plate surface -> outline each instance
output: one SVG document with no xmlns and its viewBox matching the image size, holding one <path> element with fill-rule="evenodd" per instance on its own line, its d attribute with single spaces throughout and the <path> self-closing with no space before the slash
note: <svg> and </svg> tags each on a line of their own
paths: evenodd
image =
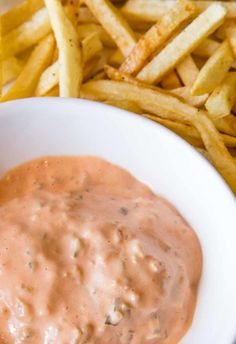
<svg viewBox="0 0 236 344">
<path fill-rule="evenodd" d="M 46 155 L 96 155 L 106 159 L 127 169 L 136 177 L 150 186 L 154 192 L 165 197 L 174 204 L 196 231 L 201 242 L 204 258 L 204 266 L 197 307 L 192 327 L 180 344 L 232 344 L 236 326 L 236 252 L 235 248 L 236 238 L 236 205 L 235 198 L 222 179 L 206 160 L 180 138 L 165 128 L 155 123 L 128 112 L 98 103 L 80 100 L 53 98 L 35 98 L 26 100 L 14 101 L 0 105 L 0 175 L 12 167 L 27 160 Z"/>
</svg>

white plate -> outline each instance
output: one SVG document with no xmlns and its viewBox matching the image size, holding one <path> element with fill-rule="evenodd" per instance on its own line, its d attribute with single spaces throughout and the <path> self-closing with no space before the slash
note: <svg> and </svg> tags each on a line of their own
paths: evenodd
<svg viewBox="0 0 236 344">
<path fill-rule="evenodd" d="M 236 323 L 236 205 L 234 197 L 226 185 L 210 164 L 181 139 L 163 127 L 143 118 L 115 108 L 92 102 L 79 100 L 51 98 L 51 99 L 36 98 L 0 104 L 0 174 L 8 169 L 27 160 L 44 155 L 81 154 L 90 154 L 100 156 L 129 170 L 139 179 L 146 183 L 158 194 L 162 195 L 172 202 L 195 229 L 200 239 L 204 256 L 204 269 L 200 287 L 197 307 L 192 327 L 180 344 L 231 344 L 235 333 Z"/>
</svg>

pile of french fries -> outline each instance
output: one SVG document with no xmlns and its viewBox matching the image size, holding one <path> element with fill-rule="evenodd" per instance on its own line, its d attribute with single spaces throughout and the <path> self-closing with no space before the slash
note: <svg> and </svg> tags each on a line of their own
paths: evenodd
<svg viewBox="0 0 236 344">
<path fill-rule="evenodd" d="M 25 0 L 16 7 L 1 15 L 1 101 L 36 96 L 80 97 L 102 102 L 129 110 L 159 123 L 177 133 L 204 154 L 213 164 L 236 194 L 236 1 L 149 0 L 67 0 Z"/>
</svg>

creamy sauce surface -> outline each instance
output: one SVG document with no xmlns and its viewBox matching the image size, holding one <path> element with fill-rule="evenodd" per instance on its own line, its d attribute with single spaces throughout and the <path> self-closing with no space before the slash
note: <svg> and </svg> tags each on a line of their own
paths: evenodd
<svg viewBox="0 0 236 344">
<path fill-rule="evenodd" d="M 122 169 L 95 157 L 49 157 L 33 161 L 20 166 L 6 174 L 0 182 L 0 344 L 129 344 L 176 344 L 185 333 L 191 324 L 195 306 L 202 265 L 202 256 L 199 242 L 194 232 L 174 208 L 165 200 L 154 195 L 148 188 Z"/>
</svg>

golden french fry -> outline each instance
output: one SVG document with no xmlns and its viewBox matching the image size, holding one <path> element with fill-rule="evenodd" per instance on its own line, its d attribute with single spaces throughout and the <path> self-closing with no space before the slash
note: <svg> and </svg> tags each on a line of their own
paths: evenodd
<svg viewBox="0 0 236 344">
<path fill-rule="evenodd" d="M 113 39 L 116 44 L 123 54 L 125 56 L 127 56 L 136 44 L 136 38 L 134 33 L 126 21 L 118 10 L 107 0 L 85 0 L 85 2 L 88 7 L 104 28 L 110 35 Z"/>
<path fill-rule="evenodd" d="M 2 35 L 6 35 L 8 32 L 12 30 L 26 21 L 37 11 L 41 8 L 42 8 L 44 4 L 44 0 L 25 0 L 9 10 L 3 14 L 2 14 L 1 18 L 2 26 Z"/>
<path fill-rule="evenodd" d="M 205 105 L 209 113 L 212 117 L 224 117 L 230 114 L 234 103 L 236 102 L 236 72 L 229 72 L 223 82 L 223 83 L 218 86 L 213 92 L 208 99 Z"/>
<path fill-rule="evenodd" d="M 161 85 L 164 89 L 169 90 L 178 88 L 182 87 L 181 81 L 180 80 L 175 70 L 173 70 L 164 77 L 161 82 Z"/>
<path fill-rule="evenodd" d="M 92 33 L 94 33 L 95 32 L 99 34 L 100 39 L 104 46 L 106 46 L 112 48 L 116 48 L 116 45 L 110 36 L 104 29 L 101 25 L 93 23 L 89 23 L 87 24 L 82 24 L 78 25 L 78 35 L 80 40 L 81 40 L 85 38 Z"/>
<path fill-rule="evenodd" d="M 236 136 L 236 117 L 233 115 L 228 115 L 228 116 L 221 118 L 213 119 L 214 123 L 219 131 L 226 134 L 233 136 Z"/>
<path fill-rule="evenodd" d="M 3 58 L 5 59 L 9 57 L 20 53 L 26 50 L 31 47 L 37 43 L 51 31 L 51 29 L 48 15 L 47 10 L 44 8 L 37 12 L 31 17 L 29 21 L 25 22 L 14 30 L 10 31 L 7 35 L 3 36 L 2 40 Z"/>
<path fill-rule="evenodd" d="M 176 66 L 176 70 L 180 78 L 185 86 L 192 86 L 197 77 L 199 73 L 199 70 L 194 60 L 191 55 L 188 55 L 185 59 Z"/>
<path fill-rule="evenodd" d="M 156 87 L 148 88 L 142 85 L 134 79 L 134 84 L 130 84 L 126 82 L 103 80 L 89 82 L 82 87 L 82 96 L 97 100 L 106 101 L 112 99 L 112 100 L 117 99 L 118 100 L 122 99 L 134 102 L 143 110 L 167 119 L 174 120 L 189 124 L 191 122 L 190 119 L 198 114 L 198 109 L 184 103 L 169 93 L 162 90 Z M 111 69 L 105 71 L 109 77 L 110 77 L 113 72 Z M 116 75 L 112 74 L 113 77 L 119 78 L 120 74 Z"/>
<path fill-rule="evenodd" d="M 194 118 L 193 124 L 200 134 L 204 143 L 205 147 L 208 152 L 211 159 L 216 168 L 220 173 L 225 180 L 230 186 L 234 193 L 236 193 L 236 164 L 234 160 L 225 146 L 221 137 L 210 119 L 202 113 L 199 113 L 198 117 Z"/>
<path fill-rule="evenodd" d="M 119 70 L 128 74 L 136 74 L 144 65 L 147 60 L 157 49 L 161 47 L 168 38 L 188 19 L 195 13 L 196 7 L 192 5 L 187 1 L 178 1 L 174 7 L 169 11 L 153 26 L 142 36 L 125 60 L 121 66 Z"/>
<path fill-rule="evenodd" d="M 208 58 L 215 53 L 216 50 L 220 47 L 220 43 L 212 39 L 208 38 L 206 38 L 193 52 L 194 55 L 205 58 Z"/>
<path fill-rule="evenodd" d="M 151 84 L 160 81 L 164 75 L 168 73 L 171 70 L 199 45 L 199 44 L 219 26 L 220 26 L 224 19 L 226 15 L 226 9 L 222 6 L 216 3 L 215 3 L 199 16 L 182 31 L 167 45 L 163 48 L 159 54 L 158 54 L 138 73 L 137 78 L 141 80 Z"/>
<path fill-rule="evenodd" d="M 182 123 L 161 118 L 155 115 L 147 115 L 145 114 L 146 117 L 150 118 L 159 123 L 163 125 L 182 137 L 186 138 L 187 137 L 196 140 L 195 146 L 203 146 L 203 143 L 201 137 L 199 133 L 193 126 L 184 124 Z M 236 137 L 231 136 L 224 134 L 220 134 L 221 137 L 226 146 L 231 148 L 235 148 L 236 146 Z"/>
<path fill-rule="evenodd" d="M 222 82 L 231 66 L 234 60 L 234 56 L 230 45 L 228 41 L 225 41 L 208 60 L 199 73 L 197 78 L 194 83 L 191 90 L 192 95 L 200 95 L 211 92 Z"/>
<path fill-rule="evenodd" d="M 57 86 L 55 87 L 47 93 L 46 92 L 45 97 L 58 97 L 59 95 L 59 87 Z"/>
<path fill-rule="evenodd" d="M 106 104 L 114 106 L 125 110 L 139 114 L 143 113 L 139 106 L 135 103 L 131 101 L 127 100 L 117 100 L 113 99 L 115 100 L 110 100 L 103 102 Z"/>
<path fill-rule="evenodd" d="M 161 117 L 175 121 L 179 121 L 184 123 L 193 125 L 199 132 L 201 136 L 205 146 L 209 153 L 216 167 L 221 174 L 231 187 L 234 192 L 236 192 L 236 166 L 232 158 L 227 150 L 221 137 L 211 120 L 209 119 L 204 111 L 199 111 L 195 108 L 182 102 L 176 98 L 160 90 L 143 87 L 122 82 L 103 80 L 92 81 L 82 86 L 82 97 L 97 100 L 104 101 L 116 99 L 124 99 L 135 102 L 143 110 L 160 116 Z"/>
<path fill-rule="evenodd" d="M 54 32 L 59 52 L 59 82 L 60 96 L 65 97 L 78 97 L 80 90 L 80 85 L 82 81 L 82 59 L 77 32 L 72 23 L 70 22 L 65 13 L 61 3 L 59 0 L 44 0 L 48 11 L 52 28 Z"/>
<path fill-rule="evenodd" d="M 91 12 L 87 7 L 83 7 L 81 6 L 79 10 L 78 18 L 78 22 L 81 23 L 98 23 L 97 19 L 94 16 Z"/>
<path fill-rule="evenodd" d="M 57 59 L 53 64 L 48 67 L 42 74 L 41 76 L 35 92 L 36 96 L 43 96 L 47 95 L 50 91 L 51 90 L 57 86 L 59 82 L 59 63 Z M 82 41 L 82 48 L 83 64 L 85 64 L 91 59 L 95 57 L 101 50 L 102 46 L 98 36 L 96 32 L 93 32 Z M 88 66 L 87 69 L 89 68 Z"/>
<path fill-rule="evenodd" d="M 236 21 L 235 23 L 226 29 L 226 34 L 229 41 L 233 50 L 235 58 L 236 58 Z"/>
<path fill-rule="evenodd" d="M 33 94 L 40 76 L 43 70 L 47 67 L 51 60 L 55 44 L 54 37 L 50 35 L 44 39 L 36 46 L 31 55 L 28 61 L 20 74 L 16 80 L 13 85 L 8 91 L 2 98 L 1 101 L 6 101 L 20 98 L 31 97 Z"/>
<path fill-rule="evenodd" d="M 199 96 L 192 96 L 190 87 L 186 86 L 182 87 L 176 88 L 175 89 L 171 89 L 170 92 L 174 95 L 178 97 L 182 100 L 191 105 L 199 108 L 203 106 L 205 103 L 209 95 L 207 94 Z"/>
<path fill-rule="evenodd" d="M 84 63 L 88 61 L 88 60 L 92 58 L 99 53 L 102 49 L 102 44 L 98 33 L 94 32 L 87 36 L 82 42 L 82 51 L 83 61 Z"/>
<path fill-rule="evenodd" d="M 174 6 L 174 2 L 167 1 L 163 1 L 149 0 L 148 3 L 148 7 L 147 5 L 147 1 L 145 0 L 128 0 L 125 4 L 121 9 L 122 13 L 130 20 L 144 21 L 149 22 L 155 22 L 157 21 L 165 15 L 167 11 L 168 11 Z"/>
<path fill-rule="evenodd" d="M 12 56 L 13 57 L 11 57 L 7 59 L 2 62 L 2 84 L 5 85 L 13 80 L 18 77 L 18 76 L 21 72 L 24 66 L 24 61 Z"/>
<path fill-rule="evenodd" d="M 156 22 L 160 18 L 169 10 L 173 7 L 175 1 L 171 0 L 163 0 L 165 1 L 157 0 L 148 0 L 148 6 L 147 4 L 147 0 L 128 0 L 125 4 L 121 9 L 123 13 L 129 20 L 134 19 L 142 21 L 152 22 Z M 227 10 L 227 18 L 236 18 L 236 3 L 227 1 L 228 2 L 220 2 Z M 211 1 L 193 1 L 197 6 L 199 11 L 203 11 L 216 2 L 213 0 Z"/>
<path fill-rule="evenodd" d="M 152 89 L 150 90 L 158 91 L 158 93 L 162 93 L 169 96 L 173 99 L 175 97 L 168 91 L 163 90 L 155 86 L 145 84 L 133 78 L 128 75 L 117 70 L 109 66 L 105 66 L 105 71 L 108 77 L 113 80 L 118 81 L 124 81 L 131 84 L 142 87 Z M 232 136 L 236 136 L 236 116 L 230 115 L 223 118 L 212 119 L 217 129 L 221 132 Z M 158 102 L 156 105 L 156 110 L 153 104 L 154 111 L 148 110 L 143 110 L 146 111 L 151 112 L 157 115 L 162 117 L 158 110 Z M 188 107 L 184 109 L 184 111 L 195 112 L 200 110 L 188 105 Z M 183 108 L 175 103 L 172 110 L 174 109 L 178 112 L 183 112 Z M 168 102 L 166 98 L 165 103 Z M 170 114 L 167 112 L 168 116 Z M 176 120 L 180 121 L 179 119 Z"/>
<path fill-rule="evenodd" d="M 109 64 L 115 67 L 119 67 L 123 62 L 124 61 L 124 57 L 120 50 L 118 48 L 110 57 L 108 61 L 109 61 Z"/>
<path fill-rule="evenodd" d="M 44 96 L 47 94 L 55 87 L 59 84 L 59 62 L 57 61 L 51 65 L 44 71 L 43 72 L 39 80 L 35 93 L 36 96 Z"/>
</svg>

